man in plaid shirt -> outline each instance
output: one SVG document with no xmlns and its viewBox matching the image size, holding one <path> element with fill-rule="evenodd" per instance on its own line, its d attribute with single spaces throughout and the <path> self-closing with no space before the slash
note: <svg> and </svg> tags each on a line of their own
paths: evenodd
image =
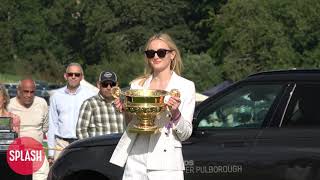
<svg viewBox="0 0 320 180">
<path fill-rule="evenodd" d="M 80 109 L 79 117 L 76 130 L 77 136 L 80 139 L 101 135 L 115 133 L 122 133 L 125 129 L 124 113 L 118 112 L 113 104 L 114 99 L 111 94 L 111 88 L 119 85 L 118 84 L 117 76 L 114 72 L 110 71 L 104 71 L 100 73 L 100 75 L 97 84 L 99 91 L 98 95 L 92 97 L 84 101 Z"/>
</svg>

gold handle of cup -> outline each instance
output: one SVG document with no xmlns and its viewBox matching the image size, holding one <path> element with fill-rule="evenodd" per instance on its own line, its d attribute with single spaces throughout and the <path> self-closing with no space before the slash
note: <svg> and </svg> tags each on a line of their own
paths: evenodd
<svg viewBox="0 0 320 180">
<path fill-rule="evenodd" d="M 177 89 L 173 89 L 167 94 L 171 95 L 169 96 L 180 97 L 181 95 L 179 90 Z M 172 107 L 171 106 L 167 106 L 167 110 L 170 111 L 171 111 Z M 171 116 L 171 115 L 172 114 L 168 115 Z"/>
<path fill-rule="evenodd" d="M 121 93 L 121 89 L 118 87 L 112 87 L 111 90 L 111 95 L 114 96 L 112 97 L 116 99 L 120 97 Z"/>
<path fill-rule="evenodd" d="M 181 96 L 180 91 L 177 89 L 173 89 L 169 92 L 170 96 L 179 97 Z"/>
</svg>

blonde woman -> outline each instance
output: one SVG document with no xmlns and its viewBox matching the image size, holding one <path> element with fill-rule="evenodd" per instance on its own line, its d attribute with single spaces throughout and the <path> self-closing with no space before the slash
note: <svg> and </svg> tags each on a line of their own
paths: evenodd
<svg viewBox="0 0 320 180">
<path fill-rule="evenodd" d="M 12 120 L 11 124 L 12 128 L 13 131 L 18 133 L 19 135 L 20 127 L 20 120 L 19 116 L 16 115 L 10 112 L 8 112 L 7 108 L 10 101 L 10 98 L 6 89 L 4 85 L 2 84 L 0 84 L 0 117 L 10 117 Z"/>
<path fill-rule="evenodd" d="M 192 121 L 195 104 L 195 86 L 193 82 L 180 76 L 182 64 L 180 53 L 176 45 L 168 34 L 161 34 L 153 35 L 148 41 L 145 48 L 145 71 L 144 75 L 132 81 L 131 85 L 131 89 L 153 89 L 169 91 L 173 89 L 178 89 L 181 95 L 180 97 L 170 97 L 166 104 L 172 107 L 170 111 L 163 112 L 158 115 L 155 121 L 156 125 L 160 128 L 160 133 L 148 134 L 139 134 L 126 131 L 120 140 L 109 162 L 125 168 L 123 178 L 125 180 L 154 180 L 158 179 L 175 180 L 181 180 L 185 178 L 183 177 L 184 163 L 182 153 L 182 146 L 181 142 L 189 138 L 192 133 Z M 121 112 L 123 109 L 123 105 L 119 98 L 114 101 L 116 106 Z M 127 125 L 129 129 L 137 118 L 133 117 L 131 122 Z"/>
</svg>

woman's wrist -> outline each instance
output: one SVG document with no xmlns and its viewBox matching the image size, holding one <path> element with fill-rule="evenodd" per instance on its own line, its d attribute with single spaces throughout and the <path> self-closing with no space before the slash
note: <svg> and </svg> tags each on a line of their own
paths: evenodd
<svg viewBox="0 0 320 180">
<path fill-rule="evenodd" d="M 171 121 L 175 122 L 179 120 L 181 116 L 181 112 L 178 110 L 177 110 L 173 113 L 172 114 Z"/>
</svg>

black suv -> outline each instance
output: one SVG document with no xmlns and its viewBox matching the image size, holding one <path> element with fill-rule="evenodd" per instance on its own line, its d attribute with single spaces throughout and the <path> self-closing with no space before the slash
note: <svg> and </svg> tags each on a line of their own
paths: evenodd
<svg viewBox="0 0 320 180">
<path fill-rule="evenodd" d="M 235 179 L 252 180 L 315 180 L 320 179 L 320 126 L 320 70 L 287 70 L 257 73 L 232 85 L 204 101 L 196 107 L 193 121 L 194 125 L 193 136 L 183 143 L 183 153 L 185 161 L 185 180 L 197 179 L 231 180 Z M 109 163 L 110 157 L 121 135 L 116 134 L 85 139 L 74 142 L 64 150 L 62 154 L 52 167 L 49 176 L 49 180 L 90 179 L 96 179 L 121 180 L 123 169 Z"/>
</svg>

